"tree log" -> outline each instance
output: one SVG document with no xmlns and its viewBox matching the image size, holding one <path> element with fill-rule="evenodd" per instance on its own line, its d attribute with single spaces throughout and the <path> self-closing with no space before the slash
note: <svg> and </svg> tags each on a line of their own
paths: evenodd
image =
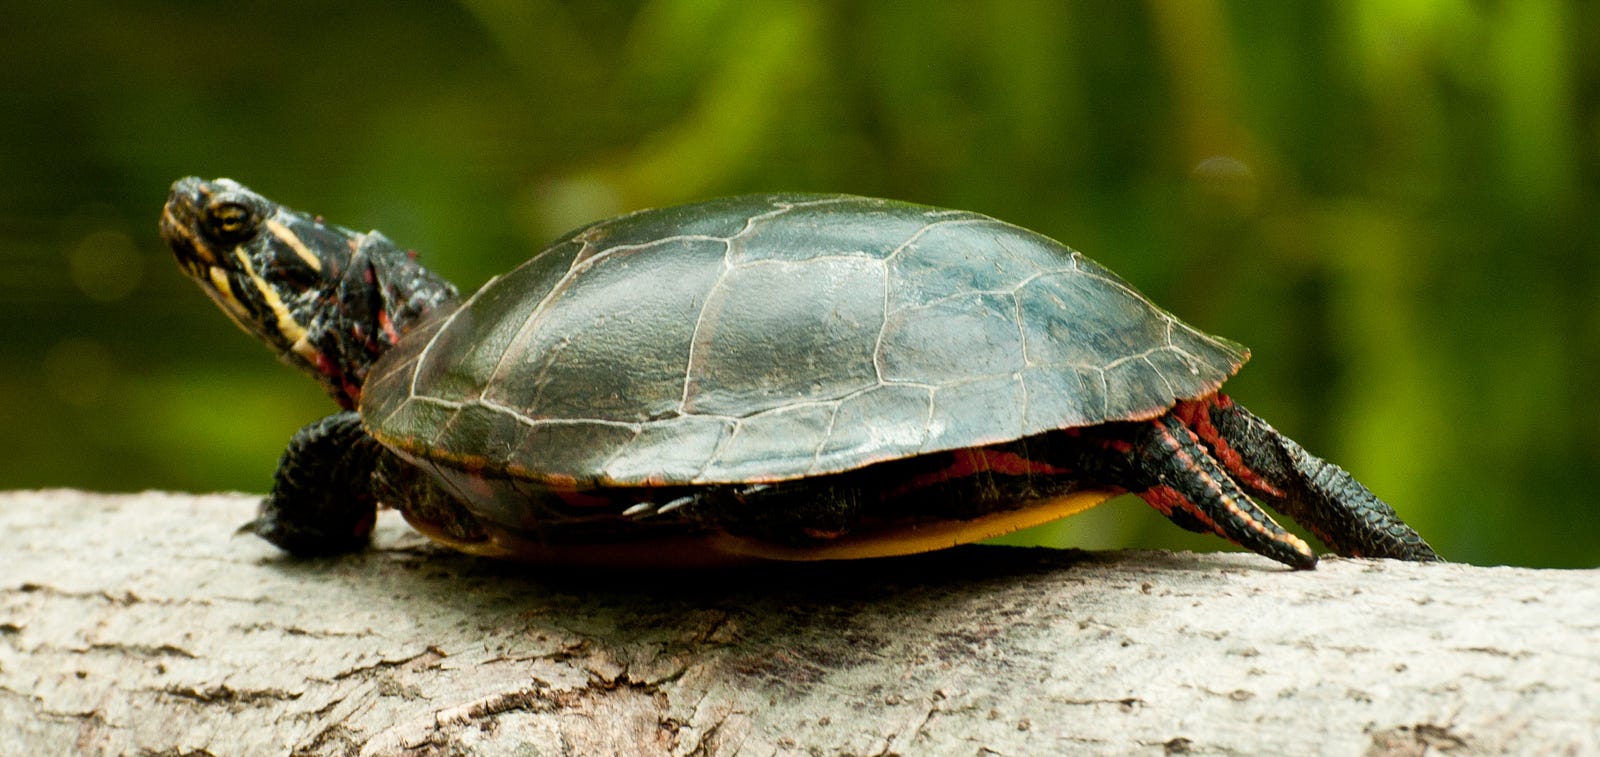
<svg viewBox="0 0 1600 757">
<path fill-rule="evenodd" d="M 1600 753 L 1600 573 L 1328 559 L 1314 572 L 1292 572 L 1250 554 L 1102 553 L 978 546 L 907 558 L 695 572 L 541 570 L 462 556 L 428 545 L 391 512 L 382 515 L 373 550 L 340 559 L 295 560 L 233 530 L 253 514 L 256 498 L 240 495 L 106 495 L 53 491 L 0 493 L 0 754 L 569 754 L 573 755 L 1239 753 L 1362 755 Z"/>
</svg>

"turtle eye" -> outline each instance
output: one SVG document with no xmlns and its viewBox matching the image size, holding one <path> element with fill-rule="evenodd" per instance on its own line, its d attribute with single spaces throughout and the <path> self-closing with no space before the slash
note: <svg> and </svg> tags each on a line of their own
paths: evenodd
<svg viewBox="0 0 1600 757">
<path fill-rule="evenodd" d="M 207 211 L 207 223 L 210 234 L 222 243 L 235 243 L 246 239 L 254 232 L 258 219 L 250 206 L 244 203 L 235 201 L 220 201 L 211 205 Z"/>
</svg>

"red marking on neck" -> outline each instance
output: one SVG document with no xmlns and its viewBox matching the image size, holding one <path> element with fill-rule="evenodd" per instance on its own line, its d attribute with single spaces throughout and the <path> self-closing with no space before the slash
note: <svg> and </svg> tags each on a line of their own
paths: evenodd
<svg viewBox="0 0 1600 757">
<path fill-rule="evenodd" d="M 361 395 L 361 387 L 345 379 L 341 379 L 341 391 L 346 399 L 340 403 L 346 409 L 354 409 L 359 406 Z"/>
<path fill-rule="evenodd" d="M 331 360 L 323 353 L 319 351 L 315 353 L 313 363 L 315 368 L 324 375 L 331 378 L 338 374 L 338 370 Z"/>
<path fill-rule="evenodd" d="M 316 370 L 326 377 L 329 384 L 336 386 L 339 390 L 339 395 L 334 398 L 344 410 L 354 409 L 359 405 L 361 394 L 361 387 L 358 383 L 352 382 L 342 369 L 323 353 L 319 351 L 314 354 L 314 358 L 310 361 Z"/>
<path fill-rule="evenodd" d="M 380 311 L 378 315 L 378 324 L 382 333 L 389 344 L 396 344 L 399 340 L 399 335 L 393 325 L 387 311 Z"/>
</svg>

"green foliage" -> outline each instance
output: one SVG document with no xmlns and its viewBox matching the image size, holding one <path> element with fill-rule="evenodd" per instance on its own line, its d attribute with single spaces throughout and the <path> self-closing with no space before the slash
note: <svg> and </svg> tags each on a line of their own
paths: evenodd
<svg viewBox="0 0 1600 757">
<path fill-rule="evenodd" d="M 13 431 L 0 463 L 0 485 L 264 489 L 287 434 L 330 408 L 308 383 L 273 365 L 177 274 L 153 229 L 167 183 L 183 174 L 226 175 L 343 224 L 384 229 L 469 290 L 566 229 L 619 211 L 743 191 L 778 189 L 857 192 L 979 210 L 1052 235 L 1096 257 L 1194 324 L 1253 346 L 1256 358 L 1229 390 L 1306 446 L 1352 469 L 1455 560 L 1533 565 L 1595 565 L 1591 474 L 1600 469 L 1600 234 L 1594 6 L 1549 0 L 1488 4 L 1456 0 L 1354 0 L 1350 2 L 885 2 L 464 0 L 460 4 L 89 2 L 8 7 L 0 36 L 0 314 L 11 329 L 0 345 L 0 421 Z M 1053 528 L 1066 544 L 1213 546 L 1123 503 Z"/>
</svg>

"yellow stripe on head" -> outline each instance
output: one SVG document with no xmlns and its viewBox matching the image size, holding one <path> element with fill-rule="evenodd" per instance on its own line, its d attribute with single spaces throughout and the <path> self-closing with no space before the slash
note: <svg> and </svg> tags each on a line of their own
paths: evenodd
<svg viewBox="0 0 1600 757">
<path fill-rule="evenodd" d="M 248 311 L 242 302 L 236 297 L 226 273 L 223 269 L 212 266 L 207 268 L 210 288 L 203 287 L 228 318 L 247 333 L 256 333 L 248 321 Z"/>
<path fill-rule="evenodd" d="M 274 219 L 268 218 L 263 223 L 267 230 L 289 247 L 314 271 L 320 273 L 322 269 L 322 262 L 293 231 Z"/>
<path fill-rule="evenodd" d="M 306 330 L 294 317 L 277 292 L 254 268 L 242 247 L 234 249 L 234 254 L 242 269 L 250 278 L 275 316 L 275 325 L 278 333 L 286 344 L 293 345 L 306 341 Z"/>
</svg>

